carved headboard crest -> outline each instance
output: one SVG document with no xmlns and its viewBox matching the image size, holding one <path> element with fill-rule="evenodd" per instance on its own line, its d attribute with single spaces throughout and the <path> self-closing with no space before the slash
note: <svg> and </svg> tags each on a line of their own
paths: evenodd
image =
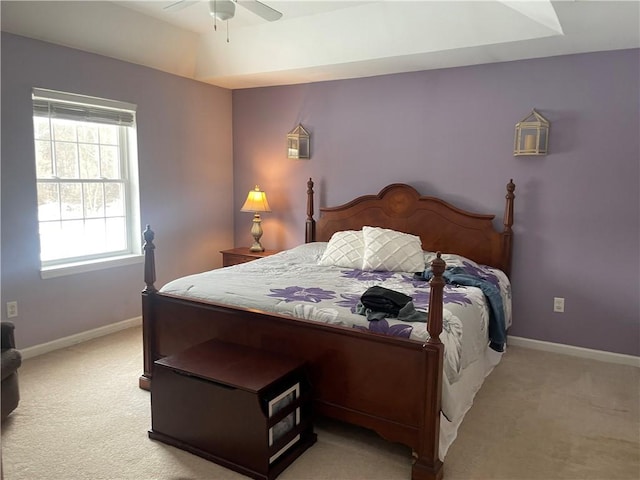
<svg viewBox="0 0 640 480">
<path fill-rule="evenodd" d="M 361 196 L 341 206 L 320 208 L 320 215 L 317 223 L 313 218 L 313 180 L 309 179 L 307 192 L 308 198 L 307 211 L 306 242 L 317 241 L 328 241 L 336 231 L 349 230 L 359 230 L 364 226 L 374 226 L 391 229 L 420 236 L 424 250 L 460 254 L 479 263 L 496 267 L 510 274 L 511 256 L 514 194 L 515 186 L 511 180 L 507 186 L 504 228 L 502 232 L 496 231 L 493 225 L 495 215 L 473 213 L 454 206 L 443 200 L 434 197 L 422 196 L 412 186 L 398 183 L 389 185 L 382 189 L 379 194 Z"/>
</svg>

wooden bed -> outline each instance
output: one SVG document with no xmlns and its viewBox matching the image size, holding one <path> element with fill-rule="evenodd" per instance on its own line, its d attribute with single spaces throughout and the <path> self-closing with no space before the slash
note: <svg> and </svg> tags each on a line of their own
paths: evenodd
<svg viewBox="0 0 640 480">
<path fill-rule="evenodd" d="M 143 317 L 144 372 L 139 381 L 140 388 L 149 389 L 153 376 L 154 361 L 212 338 L 281 353 L 306 360 L 313 390 L 315 413 L 371 429 L 386 439 L 404 444 L 413 449 L 415 458 L 412 470 L 412 480 L 442 478 L 443 465 L 438 456 L 444 347 L 439 338 L 442 329 L 444 261 L 439 258 L 432 263 L 434 275 L 431 284 L 428 330 L 431 338 L 427 343 L 371 333 L 248 309 L 201 301 L 190 300 L 158 292 L 155 285 L 154 233 L 147 227 L 145 234 L 145 288 L 142 293 Z M 511 180 L 507 185 L 503 231 L 496 231 L 493 225 L 494 215 L 483 215 L 465 211 L 437 198 L 420 195 L 413 187 L 403 184 L 391 184 L 376 195 L 363 196 L 338 207 L 320 208 L 319 220 L 314 220 L 313 183 L 310 178 L 307 185 L 306 242 L 328 241 L 335 231 L 358 230 L 367 225 L 387 228 L 420 236 L 424 250 L 459 254 L 483 264 L 499 268 L 509 275 L 511 263 L 514 194 L 515 186 Z M 415 388 L 417 378 L 424 379 L 419 388 Z"/>
</svg>

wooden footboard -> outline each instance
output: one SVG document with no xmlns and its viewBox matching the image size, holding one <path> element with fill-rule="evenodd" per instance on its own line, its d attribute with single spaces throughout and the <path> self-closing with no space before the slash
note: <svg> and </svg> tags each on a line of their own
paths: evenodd
<svg viewBox="0 0 640 480">
<path fill-rule="evenodd" d="M 386 336 L 246 309 L 184 299 L 160 293 L 153 287 L 151 270 L 147 271 L 149 281 L 143 293 L 143 326 L 145 371 L 140 380 L 140 388 L 149 389 L 153 376 L 154 361 L 215 337 L 220 340 L 270 351 L 284 353 L 307 361 L 309 377 L 314 390 L 314 412 L 377 431 L 384 438 L 410 446 L 417 454 L 413 479 L 435 479 L 440 477 L 442 465 L 438 457 L 438 449 L 443 350 L 439 337 L 442 327 L 442 298 L 444 262 L 439 259 L 435 261 L 431 292 L 431 311 L 429 321 L 430 341 L 426 343 Z M 152 265 L 154 254 L 151 230 L 147 230 L 146 254 Z"/>
</svg>

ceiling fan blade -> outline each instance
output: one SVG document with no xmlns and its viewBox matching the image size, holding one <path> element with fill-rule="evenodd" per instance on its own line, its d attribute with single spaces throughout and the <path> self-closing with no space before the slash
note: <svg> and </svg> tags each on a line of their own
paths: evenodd
<svg viewBox="0 0 640 480">
<path fill-rule="evenodd" d="M 178 11 L 190 6 L 196 3 L 198 3 L 198 0 L 180 0 L 167 6 L 163 8 L 163 10 L 168 11 Z"/>
<path fill-rule="evenodd" d="M 282 13 L 257 0 L 236 0 L 236 3 L 247 9 L 253 13 L 259 16 L 268 21 L 274 21 L 278 20 L 282 17 Z"/>
</svg>

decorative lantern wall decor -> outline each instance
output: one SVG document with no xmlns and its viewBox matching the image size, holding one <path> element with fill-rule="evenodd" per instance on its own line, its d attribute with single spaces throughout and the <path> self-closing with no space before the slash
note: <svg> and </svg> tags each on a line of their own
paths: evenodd
<svg viewBox="0 0 640 480">
<path fill-rule="evenodd" d="M 287 136 L 287 154 L 289 159 L 306 159 L 310 158 L 310 138 L 309 134 L 301 124 L 298 124 Z"/>
<path fill-rule="evenodd" d="M 548 151 L 549 129 L 550 125 L 549 121 L 533 109 L 530 114 L 515 125 L 514 156 L 531 155 L 546 155 Z"/>
</svg>

